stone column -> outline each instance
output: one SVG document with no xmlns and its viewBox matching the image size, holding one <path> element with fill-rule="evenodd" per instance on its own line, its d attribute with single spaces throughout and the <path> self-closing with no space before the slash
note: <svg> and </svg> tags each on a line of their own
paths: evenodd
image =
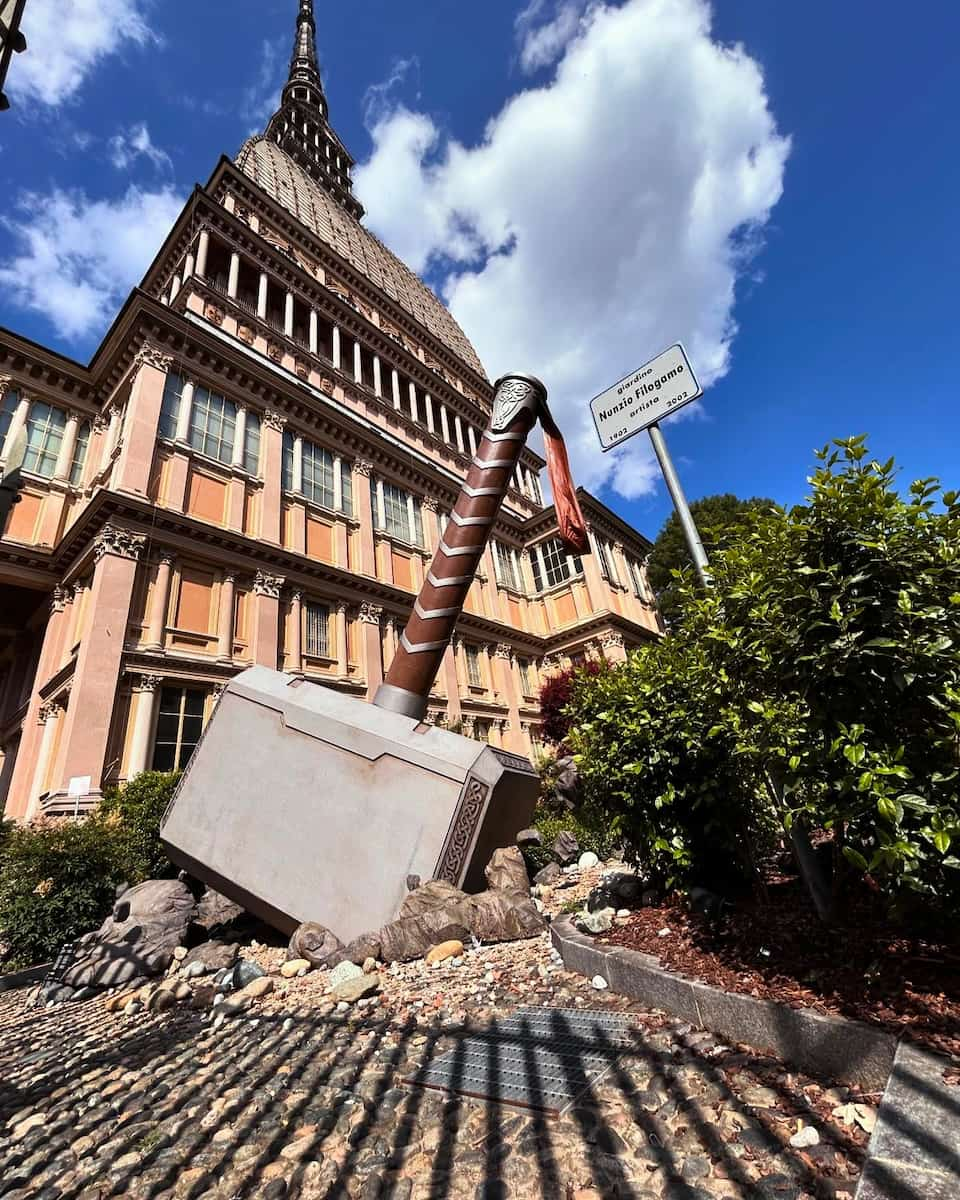
<svg viewBox="0 0 960 1200">
<path fill-rule="evenodd" d="M 372 577 L 376 577 L 376 552 L 373 514 L 369 482 L 372 471 L 371 463 L 356 459 L 353 465 L 353 497 L 355 513 L 359 523 L 360 553 L 360 573 Z"/>
<path fill-rule="evenodd" d="M 431 434 L 436 434 L 435 426 L 433 400 L 429 393 L 425 393 L 425 417 L 428 430 Z"/>
<path fill-rule="evenodd" d="M 206 277 L 210 235 L 208 229 L 201 229 L 198 241 L 198 247 L 196 263 L 196 272 L 199 277 L 204 278 Z"/>
<path fill-rule="evenodd" d="M 221 582 L 218 621 L 217 659 L 220 663 L 232 663 L 234 648 L 235 594 L 236 577 L 231 571 L 223 574 Z"/>
<path fill-rule="evenodd" d="M 175 440 L 179 443 L 188 444 L 192 412 L 193 399 L 195 391 L 195 384 L 193 380 L 185 379 L 183 383 L 175 434 Z"/>
<path fill-rule="evenodd" d="M 253 655 L 255 663 L 276 670 L 278 666 L 279 652 L 279 606 L 280 590 L 284 583 L 283 577 L 271 575 L 257 570 L 253 588 L 255 605 L 254 622 Z"/>
<path fill-rule="evenodd" d="M 590 544 L 591 552 L 582 556 L 584 576 L 591 607 L 593 613 L 609 610 L 611 605 L 608 591 L 600 570 L 600 556 L 602 552 L 592 527 L 588 525 L 587 529 Z"/>
<path fill-rule="evenodd" d="M 19 400 L 3 443 L 2 452 L 0 452 L 0 461 L 6 461 L 14 441 L 26 422 L 29 414 L 30 400 L 21 393 Z M 3 388 L 0 393 L 1 400 L 7 388 Z"/>
<path fill-rule="evenodd" d="M 460 720 L 462 712 L 460 700 L 454 645 L 448 644 L 443 657 L 441 672 L 444 688 L 447 698 L 447 719 L 449 724 L 453 724 Z"/>
<path fill-rule="evenodd" d="M 267 315 L 269 278 L 265 270 L 259 273 L 258 287 L 257 308 L 257 315 L 260 320 L 265 320 Z"/>
<path fill-rule="evenodd" d="M 496 646 L 494 660 L 498 689 L 501 699 L 506 705 L 509 711 L 510 732 L 518 735 L 520 728 L 520 699 L 514 667 L 514 658 L 512 648 L 507 644 L 501 643 Z M 511 738 L 505 744 L 510 744 Z"/>
<path fill-rule="evenodd" d="M 358 339 L 354 341 L 353 362 L 353 370 L 354 380 L 358 383 L 362 383 L 362 360 L 361 345 Z"/>
<path fill-rule="evenodd" d="M 611 632 L 603 636 L 602 643 L 604 657 L 610 662 L 616 663 L 626 661 L 627 653 L 623 635 L 618 632 Z"/>
<path fill-rule="evenodd" d="M 188 251 L 185 257 L 184 263 L 184 267 L 182 275 L 183 282 L 185 283 L 193 276 L 195 268 L 195 259 L 192 251 Z"/>
<path fill-rule="evenodd" d="M 294 294 L 288 291 L 285 296 L 284 317 L 284 333 L 286 337 L 292 338 L 294 331 Z"/>
<path fill-rule="evenodd" d="M 332 360 L 334 368 L 341 369 L 341 336 L 339 326 L 334 324 L 332 330 Z"/>
<path fill-rule="evenodd" d="M 302 638 L 302 625 L 303 621 L 302 606 L 302 593 L 298 590 L 292 593 L 291 598 L 289 621 L 290 640 L 287 649 L 288 669 L 293 672 L 301 672 L 303 665 Z"/>
<path fill-rule="evenodd" d="M 337 674 L 342 678 L 347 678 L 349 673 L 348 624 L 348 610 L 346 602 L 340 601 L 336 607 L 336 644 Z"/>
<path fill-rule="evenodd" d="M 440 404 L 440 419 L 442 438 L 443 442 L 448 444 L 451 442 L 449 424 L 448 412 L 445 405 Z"/>
<path fill-rule="evenodd" d="M 133 687 L 133 695 L 136 699 L 129 747 L 126 777 L 130 780 L 140 773 L 149 769 L 150 753 L 160 689 L 163 682 L 162 677 L 154 675 L 139 675 Z"/>
<path fill-rule="evenodd" d="M 278 545 L 282 543 L 282 491 L 283 469 L 283 432 L 287 421 L 279 414 L 268 410 L 261 421 L 261 466 L 264 484 L 261 499 L 261 538 Z"/>
<path fill-rule="evenodd" d="M 36 815 L 39 804 L 39 798 L 46 790 L 46 784 L 58 727 L 62 714 L 61 703 L 57 700 L 43 704 L 39 712 L 38 719 L 41 729 L 39 745 L 26 815 L 28 820 Z"/>
<path fill-rule="evenodd" d="M 391 388 L 392 400 L 394 409 L 399 410 L 401 406 L 399 382 L 399 376 L 396 369 L 392 369 L 391 374 Z"/>
<path fill-rule="evenodd" d="M 244 462 L 247 409 L 244 404 L 237 404 L 233 450 L 231 458 L 231 465 L 236 468 L 242 468 Z"/>
<path fill-rule="evenodd" d="M 315 309 L 311 309 L 309 314 L 308 343 L 309 349 L 312 354 L 317 355 L 319 350 L 319 336 L 318 315 Z"/>
<path fill-rule="evenodd" d="M 80 799 L 80 807 L 89 807 L 100 795 L 110 729 L 128 626 L 138 563 L 146 538 L 123 528 L 107 524 L 94 542 L 94 570 L 89 602 L 95 618 L 84 632 L 77 657 L 70 699 L 63 730 L 61 792 L 68 792 L 71 779 L 91 777 L 89 793 Z"/>
<path fill-rule="evenodd" d="M 454 419 L 455 436 L 457 447 L 461 454 L 465 453 L 465 447 L 462 424 L 460 416 L 455 414 Z"/>
<path fill-rule="evenodd" d="M 69 410 L 60 449 L 57 458 L 53 478 L 59 481 L 68 482 L 76 447 L 81 415 L 74 410 Z"/>
<path fill-rule="evenodd" d="M 419 420 L 418 402 L 415 384 L 411 381 L 409 385 L 409 393 L 410 415 L 411 419 L 415 421 Z"/>
<path fill-rule="evenodd" d="M 124 441 L 118 463 L 116 485 L 118 489 L 139 496 L 146 496 L 152 471 L 159 426 L 160 414 L 167 375 L 174 362 L 168 354 L 149 344 L 143 344 L 134 359 L 133 382 L 128 405 Z"/>
<path fill-rule="evenodd" d="M 240 256 L 238 252 L 232 251 L 230 258 L 229 271 L 227 289 L 227 294 L 230 299 L 236 299 L 238 291 L 240 262 Z"/>
<path fill-rule="evenodd" d="M 397 618 L 391 615 L 386 618 L 385 624 L 384 653 L 384 672 L 388 670 L 395 656 L 398 643 L 397 624 Z"/>
<path fill-rule="evenodd" d="M 378 398 L 382 396 L 382 370 L 381 361 L 379 355 L 374 354 L 373 359 L 373 385 L 375 394 Z"/>
<path fill-rule="evenodd" d="M 361 648 L 363 669 L 367 685 L 367 699 L 372 700 L 383 678 L 381 627 L 382 607 L 366 602 L 360 605 L 359 613 L 362 641 Z"/>
<path fill-rule="evenodd" d="M 163 650 L 165 646 L 165 638 L 170 591 L 173 554 L 163 550 L 159 557 L 156 578 L 152 594 L 145 648 L 151 650 Z"/>
</svg>

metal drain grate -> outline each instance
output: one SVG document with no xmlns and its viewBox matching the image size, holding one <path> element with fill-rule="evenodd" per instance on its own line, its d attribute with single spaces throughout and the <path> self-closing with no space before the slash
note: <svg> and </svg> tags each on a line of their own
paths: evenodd
<svg viewBox="0 0 960 1200">
<path fill-rule="evenodd" d="M 559 1116 L 602 1076 L 631 1045 L 631 1026 L 624 1017 L 605 1012 L 525 1007 L 506 1019 L 493 1022 L 488 1029 L 463 1038 L 454 1049 L 424 1066 L 414 1077 L 404 1080 L 406 1084 L 442 1090 L 454 1094 L 537 1110 Z"/>
</svg>

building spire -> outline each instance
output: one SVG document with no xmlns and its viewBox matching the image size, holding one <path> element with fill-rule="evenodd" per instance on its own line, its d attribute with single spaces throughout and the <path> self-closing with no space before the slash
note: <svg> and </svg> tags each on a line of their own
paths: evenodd
<svg viewBox="0 0 960 1200">
<path fill-rule="evenodd" d="M 268 124 L 266 135 L 278 145 L 350 214 L 359 220 L 365 211 L 353 195 L 351 173 L 354 161 L 330 125 L 327 102 L 318 65 L 313 0 L 298 0 L 299 4 L 293 48 L 288 79 L 284 87 L 280 107 Z"/>
</svg>

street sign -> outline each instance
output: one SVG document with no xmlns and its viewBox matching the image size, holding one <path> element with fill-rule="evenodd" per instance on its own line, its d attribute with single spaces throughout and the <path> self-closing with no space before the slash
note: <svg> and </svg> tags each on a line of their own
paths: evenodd
<svg viewBox="0 0 960 1200">
<path fill-rule="evenodd" d="M 702 392 L 681 344 L 677 343 L 593 399 L 590 406 L 603 452 L 609 450 L 699 397 Z"/>
</svg>

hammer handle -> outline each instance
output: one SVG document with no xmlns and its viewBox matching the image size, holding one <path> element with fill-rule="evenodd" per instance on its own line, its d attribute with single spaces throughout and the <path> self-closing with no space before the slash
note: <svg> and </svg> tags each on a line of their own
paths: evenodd
<svg viewBox="0 0 960 1200">
<path fill-rule="evenodd" d="M 522 394 L 521 380 L 526 383 L 525 377 L 509 376 L 499 382 L 492 414 L 446 528 L 442 534 L 430 568 L 385 679 L 385 685 L 375 702 L 385 707 L 402 707 L 404 693 L 409 698 L 408 715 L 421 715 L 469 591 L 527 437 L 538 415 L 539 392 L 528 384 L 531 394 L 519 403 L 511 401 L 512 412 L 506 422 L 503 418 L 503 404 L 497 401 L 512 388 L 512 395 Z M 399 706 L 386 700 L 390 695 L 401 700 Z"/>
</svg>

